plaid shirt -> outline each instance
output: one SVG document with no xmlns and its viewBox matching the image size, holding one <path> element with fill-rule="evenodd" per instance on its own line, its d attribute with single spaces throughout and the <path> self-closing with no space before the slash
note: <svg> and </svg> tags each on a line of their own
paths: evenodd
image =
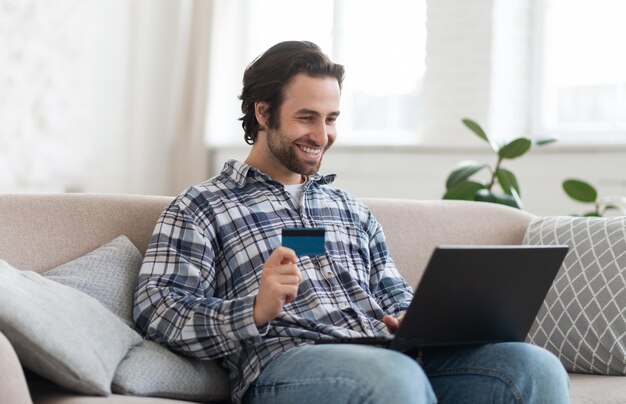
<svg viewBox="0 0 626 404">
<path fill-rule="evenodd" d="M 354 336 L 374 336 L 388 333 L 382 319 L 385 314 L 397 315 L 407 309 L 412 296 L 412 290 L 399 274 L 390 256 L 381 227 L 366 206 L 346 193 L 328 186 L 336 176 L 311 176 L 305 184 L 301 204 L 296 203 L 281 183 L 245 164 L 230 159 L 219 176 L 187 190 L 173 201 L 162 214 L 153 233 L 139 276 L 135 296 L 134 319 L 143 334 L 180 352 L 202 359 L 224 358 L 223 365 L 229 369 L 233 400 L 239 402 L 248 387 L 271 360 L 287 350 L 318 339 Z M 281 229 L 287 226 L 326 227 L 326 254 L 318 257 L 300 256 L 298 263 L 302 279 L 296 300 L 285 305 L 280 315 L 267 324 L 257 327 L 253 318 L 253 307 L 264 262 L 281 242 Z"/>
</svg>

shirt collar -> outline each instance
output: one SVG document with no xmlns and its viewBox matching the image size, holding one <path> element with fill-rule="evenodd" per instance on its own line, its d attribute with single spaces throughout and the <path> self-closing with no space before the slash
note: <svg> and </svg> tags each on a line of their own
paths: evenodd
<svg viewBox="0 0 626 404">
<path fill-rule="evenodd" d="M 242 188 L 247 183 L 249 179 L 254 179 L 261 182 L 267 182 L 274 181 L 268 175 L 251 166 L 233 159 L 229 159 L 224 165 L 221 173 L 236 183 L 237 187 Z M 336 174 L 324 175 L 317 173 L 308 178 L 305 184 L 310 182 L 314 182 L 323 185 L 331 184 L 336 179 Z"/>
</svg>

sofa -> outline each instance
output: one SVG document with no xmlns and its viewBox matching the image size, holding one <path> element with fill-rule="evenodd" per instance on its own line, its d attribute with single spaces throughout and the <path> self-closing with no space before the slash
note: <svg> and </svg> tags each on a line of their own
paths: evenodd
<svg viewBox="0 0 626 404">
<path fill-rule="evenodd" d="M 41 273 L 89 252 L 120 235 L 125 235 L 143 254 L 158 216 L 172 198 L 130 195 L 83 194 L 52 194 L 48 195 L 0 195 L 0 258 L 16 268 Z M 416 284 L 434 247 L 441 244 L 518 244 L 522 242 L 529 223 L 535 218 L 532 214 L 495 204 L 460 201 L 424 201 L 381 199 L 363 199 L 384 227 L 391 253 L 400 271 L 412 285 Z M 174 399 L 120 395 L 90 396 L 77 394 L 53 384 L 22 367 L 17 354 L 8 338 L 0 331 L 0 403 L 98 403 L 102 402 L 129 403 L 171 403 L 184 401 Z M 622 377 L 585 374 L 570 374 L 571 403 L 626 403 L 626 379 Z"/>
</svg>

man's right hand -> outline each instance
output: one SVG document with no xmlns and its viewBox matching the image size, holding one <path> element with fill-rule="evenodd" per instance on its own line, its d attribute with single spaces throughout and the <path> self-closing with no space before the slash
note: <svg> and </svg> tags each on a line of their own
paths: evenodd
<svg viewBox="0 0 626 404">
<path fill-rule="evenodd" d="M 275 318 L 281 311 L 285 304 L 295 300 L 300 282 L 300 273 L 297 267 L 297 257 L 294 250 L 281 246 L 274 250 L 263 266 L 258 294 L 255 299 L 253 312 L 254 320 L 257 325 L 265 324 Z"/>
</svg>

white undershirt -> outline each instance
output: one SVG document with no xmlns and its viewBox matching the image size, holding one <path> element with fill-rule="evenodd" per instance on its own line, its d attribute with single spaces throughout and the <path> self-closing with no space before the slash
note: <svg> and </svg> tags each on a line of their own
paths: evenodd
<svg viewBox="0 0 626 404">
<path fill-rule="evenodd" d="M 296 203 L 298 207 L 300 206 L 303 192 L 304 183 L 299 183 L 301 184 L 284 185 L 285 189 L 292 197 Z"/>
</svg>

